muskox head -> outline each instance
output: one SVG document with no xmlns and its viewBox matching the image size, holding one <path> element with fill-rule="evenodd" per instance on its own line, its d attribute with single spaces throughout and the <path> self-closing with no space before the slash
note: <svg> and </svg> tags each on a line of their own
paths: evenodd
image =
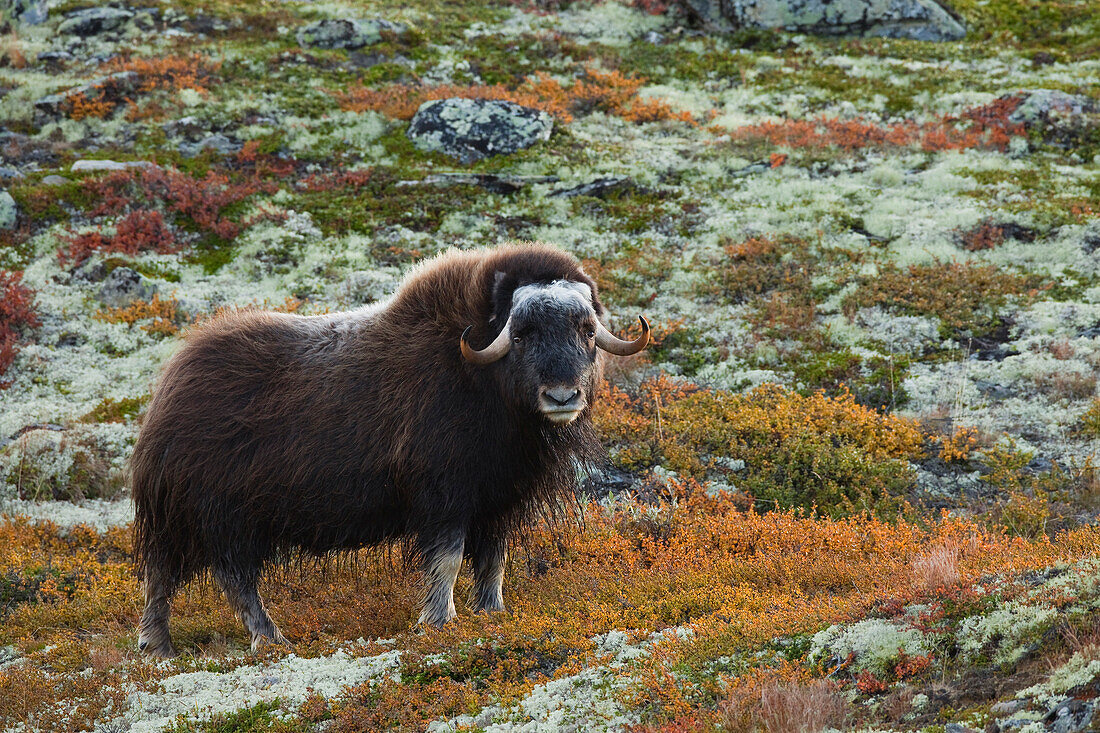
<svg viewBox="0 0 1100 733">
<path fill-rule="evenodd" d="M 467 340 L 470 328 L 462 336 L 460 346 L 463 357 L 471 363 L 484 366 L 500 362 L 501 367 L 498 371 L 504 394 L 521 406 L 540 414 L 554 425 L 565 425 L 576 419 L 587 406 L 592 396 L 599 373 L 597 358 L 599 349 L 618 355 L 631 355 L 644 349 L 649 344 L 649 324 L 641 317 L 642 335 L 632 341 L 624 341 L 612 335 L 599 320 L 591 286 L 587 283 L 570 280 L 557 280 L 547 283 L 531 283 L 514 288 L 503 329 L 490 345 L 481 350 L 472 349 Z"/>
</svg>

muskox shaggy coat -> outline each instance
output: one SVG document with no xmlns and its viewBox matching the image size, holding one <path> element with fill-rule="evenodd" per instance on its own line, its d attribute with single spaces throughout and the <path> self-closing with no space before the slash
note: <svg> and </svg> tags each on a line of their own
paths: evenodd
<svg viewBox="0 0 1100 733">
<path fill-rule="evenodd" d="M 588 414 L 601 369 L 595 320 L 605 315 L 594 284 L 573 257 L 546 245 L 514 245 L 483 252 L 448 252 L 412 270 L 390 301 L 355 311 L 307 317 L 251 310 L 224 315 L 194 329 L 165 369 L 145 417 L 132 459 L 137 564 L 147 593 L 138 644 L 151 655 L 174 655 L 168 629 L 169 602 L 178 587 L 209 572 L 251 633 L 254 645 L 283 639 L 256 592 L 260 572 L 270 561 L 302 554 L 319 556 L 401 540 L 422 560 L 428 587 L 421 623 L 441 624 L 455 615 L 452 587 L 464 557 L 474 570 L 473 606 L 478 610 L 503 609 L 501 585 L 509 534 L 536 510 L 573 487 L 577 462 L 593 459 L 600 451 Z"/>
</svg>

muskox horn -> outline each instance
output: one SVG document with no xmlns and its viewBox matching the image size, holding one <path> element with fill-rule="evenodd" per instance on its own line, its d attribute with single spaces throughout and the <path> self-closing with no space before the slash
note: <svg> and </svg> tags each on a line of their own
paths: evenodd
<svg viewBox="0 0 1100 733">
<path fill-rule="evenodd" d="M 597 322 L 597 331 L 595 339 L 597 346 L 610 353 L 621 356 L 627 356 L 635 354 L 643 350 L 650 343 L 650 327 L 647 321 L 643 316 L 639 316 L 642 332 L 638 338 L 632 341 L 622 340 L 610 333 L 602 323 Z"/>
<path fill-rule="evenodd" d="M 501 332 L 491 344 L 484 349 L 479 351 L 472 348 L 468 343 L 467 338 L 472 326 L 467 327 L 461 336 L 460 343 L 461 353 L 466 360 L 477 365 L 485 365 L 495 362 L 507 354 L 511 347 L 510 324 L 510 317 Z"/>
</svg>

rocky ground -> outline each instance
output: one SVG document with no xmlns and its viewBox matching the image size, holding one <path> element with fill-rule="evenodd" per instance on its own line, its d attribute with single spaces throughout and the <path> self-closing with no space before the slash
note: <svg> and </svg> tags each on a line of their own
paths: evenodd
<svg viewBox="0 0 1100 733">
<path fill-rule="evenodd" d="M 1100 431 L 1100 17 L 1092 0 L 869 3 L 656 1 L 161 2 L 93 4 L 54 0 L 5 0 L 0 60 L 0 729 L 11 730 L 769 730 L 1079 731 L 1100 727 L 1100 480 L 1095 463 Z M 613 371 L 594 417 L 610 456 L 583 481 L 582 523 L 540 528 L 512 554 L 504 616 L 461 616 L 443 631 L 412 632 L 418 585 L 391 555 L 274 572 L 264 591 L 292 646 L 251 656 L 244 633 L 212 589 L 198 585 L 178 601 L 172 626 L 184 656 L 156 664 L 138 655 L 133 631 L 141 596 L 132 572 L 125 464 L 157 371 L 189 326 L 226 308 L 259 306 L 306 314 L 355 307 L 387 296 L 414 262 L 450 247 L 479 248 L 514 239 L 552 241 L 581 257 L 624 334 L 644 312 L 655 326 L 656 346 Z"/>
</svg>

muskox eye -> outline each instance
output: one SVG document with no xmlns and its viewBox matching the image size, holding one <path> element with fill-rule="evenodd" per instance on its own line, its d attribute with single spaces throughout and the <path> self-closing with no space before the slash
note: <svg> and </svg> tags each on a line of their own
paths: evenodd
<svg viewBox="0 0 1100 733">
<path fill-rule="evenodd" d="M 522 342 L 522 338 L 520 336 L 516 336 L 512 338 L 513 345 L 514 344 L 519 344 Z"/>
<path fill-rule="evenodd" d="M 595 331 L 593 330 L 588 330 L 586 333 L 587 339 L 591 340 L 595 338 Z"/>
</svg>

